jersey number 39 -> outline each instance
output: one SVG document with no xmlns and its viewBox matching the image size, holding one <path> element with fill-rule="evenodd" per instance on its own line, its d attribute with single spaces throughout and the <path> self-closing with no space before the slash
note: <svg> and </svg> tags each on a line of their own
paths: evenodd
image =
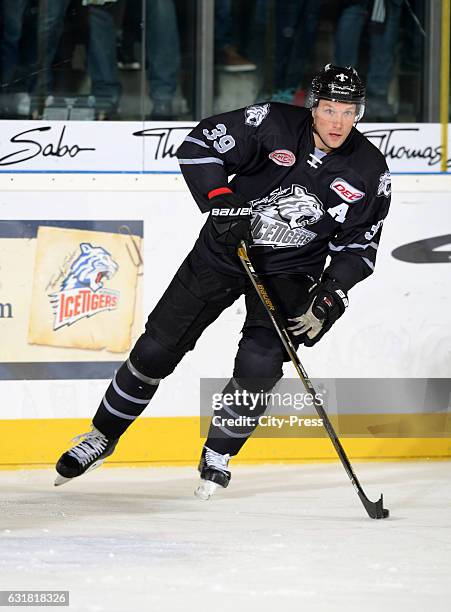
<svg viewBox="0 0 451 612">
<path fill-rule="evenodd" d="M 206 129 L 203 130 L 203 134 L 208 140 L 213 141 L 213 146 L 219 153 L 223 154 L 225 153 L 234 147 L 236 143 L 234 138 L 230 135 L 226 133 L 228 128 L 223 124 L 217 124 L 214 129 L 210 131 Z"/>
</svg>

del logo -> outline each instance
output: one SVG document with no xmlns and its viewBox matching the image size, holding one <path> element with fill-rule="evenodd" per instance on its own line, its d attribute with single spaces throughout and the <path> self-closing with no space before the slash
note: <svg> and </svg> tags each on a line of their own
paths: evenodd
<svg viewBox="0 0 451 612">
<path fill-rule="evenodd" d="M 108 251 L 103 248 L 86 243 L 80 243 L 81 253 L 72 263 L 68 273 L 62 282 L 60 292 L 49 296 L 54 310 L 54 330 L 104 311 L 117 309 L 119 304 L 120 292 L 104 288 L 103 283 L 104 279 L 110 279 L 118 271 L 119 267 Z"/>
<path fill-rule="evenodd" d="M 291 151 L 283 149 L 275 150 L 269 154 L 269 158 L 278 165 L 285 166 L 291 166 L 295 164 L 296 158 L 294 154 Z"/>
<path fill-rule="evenodd" d="M 340 178 L 337 178 L 331 183 L 330 188 L 338 194 L 341 198 L 347 202 L 352 203 L 357 201 L 363 198 L 365 194 L 354 187 L 344 180 Z"/>
</svg>

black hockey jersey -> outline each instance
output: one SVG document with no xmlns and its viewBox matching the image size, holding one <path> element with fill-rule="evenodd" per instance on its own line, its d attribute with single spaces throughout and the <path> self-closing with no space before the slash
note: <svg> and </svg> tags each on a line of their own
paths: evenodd
<svg viewBox="0 0 451 612">
<path fill-rule="evenodd" d="M 226 186 L 244 197 L 252 207 L 252 259 L 260 274 L 306 274 L 316 279 L 320 277 L 329 254 L 332 259 L 325 273 L 348 289 L 371 274 L 374 268 L 382 224 L 389 208 L 390 198 L 390 175 L 383 155 L 354 127 L 342 146 L 325 156 L 315 148 L 310 110 L 280 103 L 265 103 L 214 116 L 201 121 L 182 143 L 177 154 L 184 178 L 201 211 L 208 212 L 212 206 L 208 194 Z M 197 241 L 203 256 L 214 268 L 227 273 L 238 273 L 240 266 L 238 260 L 219 251 L 205 225 Z M 229 175 L 235 175 L 229 184 Z"/>
</svg>

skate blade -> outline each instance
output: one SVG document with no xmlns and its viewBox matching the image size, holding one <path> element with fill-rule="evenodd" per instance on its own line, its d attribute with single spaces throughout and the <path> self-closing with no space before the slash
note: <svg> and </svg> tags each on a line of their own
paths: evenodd
<svg viewBox="0 0 451 612">
<path fill-rule="evenodd" d="M 57 473 L 57 476 L 54 483 L 54 486 L 60 486 L 72 480 L 77 477 L 69 478 L 64 477 Z M 81 476 L 99 467 L 104 463 L 105 459 L 102 459 L 98 461 L 93 463 Z"/>
<path fill-rule="evenodd" d="M 71 480 L 73 479 L 64 477 L 59 474 L 58 473 L 54 483 L 54 486 L 60 486 L 66 483 Z"/>
<path fill-rule="evenodd" d="M 207 480 L 201 480 L 200 484 L 194 493 L 195 496 L 204 501 L 208 500 L 212 497 L 219 485 L 211 481 Z"/>
</svg>

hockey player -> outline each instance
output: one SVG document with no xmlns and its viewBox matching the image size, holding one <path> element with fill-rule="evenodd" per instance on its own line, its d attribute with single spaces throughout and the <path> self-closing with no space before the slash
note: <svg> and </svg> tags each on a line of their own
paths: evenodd
<svg viewBox="0 0 451 612">
<path fill-rule="evenodd" d="M 313 79 L 310 109 L 275 103 L 259 104 L 202 120 L 188 135 L 178 151 L 180 167 L 189 188 L 201 211 L 209 214 L 195 244 L 148 319 L 144 334 L 138 339 L 128 359 L 116 373 L 94 417 L 92 430 L 57 461 L 58 485 L 100 465 L 113 451 L 120 437 L 147 406 L 162 379 L 169 375 L 187 352 L 193 349 L 203 330 L 244 292 L 247 312 L 231 379 L 224 392 L 268 392 L 281 377 L 286 353 L 261 302 L 247 279 L 235 251 L 242 239 L 248 242 L 255 269 L 261 274 L 287 321 L 295 343 L 311 346 L 320 340 L 347 308 L 349 290 L 373 272 L 382 225 L 390 204 L 390 177 L 383 155 L 354 127 L 364 114 L 365 89 L 355 69 L 328 65 Z M 206 500 L 217 486 L 226 487 L 230 480 L 229 459 L 237 454 L 254 429 L 256 422 L 247 427 L 230 425 L 230 416 L 243 415 L 243 406 L 238 404 L 218 411 L 228 417 L 227 427 L 211 424 L 199 465 L 201 480 L 198 495 Z M 263 399 L 253 414 L 257 418 L 265 409 Z"/>
</svg>

